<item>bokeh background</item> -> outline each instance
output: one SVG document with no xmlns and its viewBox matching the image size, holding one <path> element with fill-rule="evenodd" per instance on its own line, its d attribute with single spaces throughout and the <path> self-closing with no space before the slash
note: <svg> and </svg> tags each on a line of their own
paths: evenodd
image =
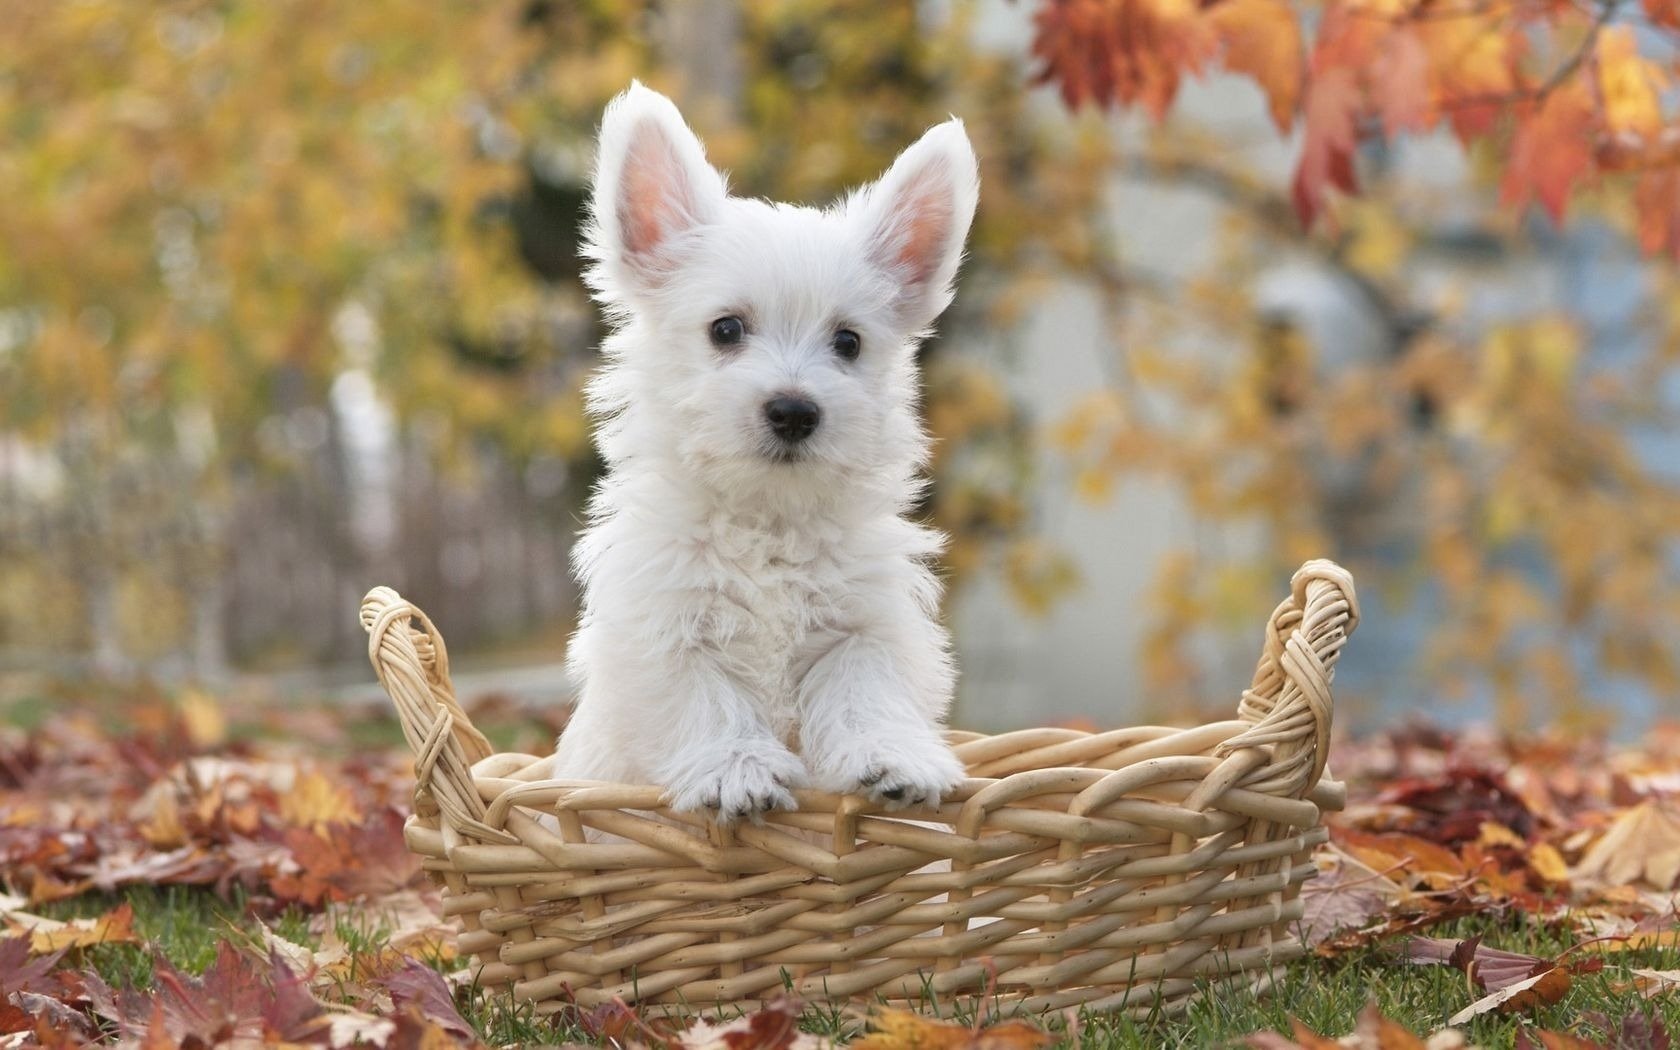
<svg viewBox="0 0 1680 1050">
<path fill-rule="evenodd" d="M 356 694 L 370 679 L 355 607 L 371 584 L 390 583 L 428 610 L 450 640 L 464 687 L 557 706 L 570 693 L 560 663 L 576 607 L 566 559 L 597 465 L 579 399 L 601 335 L 575 256 L 595 126 L 605 102 L 637 76 L 675 97 L 738 192 L 820 204 L 876 174 L 926 127 L 953 112 L 964 119 L 982 162 L 983 197 L 957 301 L 924 353 L 928 421 L 939 442 L 927 515 L 950 533 L 948 609 L 964 670 L 957 720 L 976 728 L 1190 718 L 1231 708 L 1257 654 L 1261 625 L 1302 559 L 1330 555 L 1358 575 L 1366 618 L 1342 666 L 1339 718 L 1356 723 L 1404 719 L 1610 722 L 1629 732 L 1680 708 L 1680 286 L 1674 264 L 1642 256 L 1614 199 L 1564 225 L 1498 205 L 1495 173 L 1444 135 L 1365 148 L 1366 193 L 1341 205 L 1334 231 L 1304 232 L 1287 203 L 1298 138 L 1279 136 L 1253 83 L 1214 75 L 1187 83 L 1168 119 L 1067 109 L 1030 52 L 1036 0 L 880 4 L 827 0 L 602 0 L 120 3 L 0 1 L 0 669 L 10 688 L 47 679 L 206 682 L 272 696 Z"/>
</svg>

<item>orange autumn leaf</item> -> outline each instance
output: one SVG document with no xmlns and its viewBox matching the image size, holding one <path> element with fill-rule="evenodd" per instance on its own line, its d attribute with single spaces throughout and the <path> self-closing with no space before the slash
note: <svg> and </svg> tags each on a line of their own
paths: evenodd
<svg viewBox="0 0 1680 1050">
<path fill-rule="evenodd" d="M 40 924 L 30 931 L 30 949 L 37 955 L 109 943 L 134 943 L 140 940 L 133 928 L 133 912 L 130 904 L 124 903 L 103 916 L 91 919 L 76 920 L 58 925 Z"/>
<path fill-rule="evenodd" d="M 1297 14 L 1285 0 L 1223 0 L 1208 9 L 1208 16 L 1223 46 L 1225 69 L 1252 77 L 1266 94 L 1271 118 L 1281 131 L 1288 131 L 1294 121 L 1301 95 L 1303 71 L 1303 47 Z"/>
<path fill-rule="evenodd" d="M 1680 3 L 1675 0 L 1643 0 L 1643 9 L 1647 18 L 1655 25 L 1666 28 L 1680 28 Z"/>
<path fill-rule="evenodd" d="M 1286 1037 L 1270 1032 L 1260 1032 L 1247 1037 L 1245 1043 L 1256 1050 L 1328 1050 L 1349 1046 L 1376 1048 L 1380 1050 L 1426 1050 L 1426 1042 L 1404 1026 L 1386 1017 L 1371 1003 L 1362 1011 L 1355 1029 L 1345 1039 L 1337 1040 L 1319 1034 L 1297 1019 L 1291 1018 L 1292 1036 Z"/>
<path fill-rule="evenodd" d="M 1659 94 L 1667 85 L 1667 79 L 1657 65 L 1639 55 L 1638 46 L 1631 27 L 1617 26 L 1602 30 L 1595 51 L 1598 86 L 1605 125 L 1613 136 L 1647 140 L 1655 137 L 1664 124 Z"/>
<path fill-rule="evenodd" d="M 1670 167 L 1641 172 L 1635 189 L 1634 204 L 1638 219 L 1638 232 L 1641 248 L 1648 253 L 1661 252 L 1672 257 L 1680 257 L 1680 168 Z"/>
<path fill-rule="evenodd" d="M 1503 204 L 1517 208 L 1537 199 L 1555 222 L 1562 219 L 1573 187 L 1590 173 L 1593 159 L 1592 144 L 1597 124 L 1597 112 L 1585 82 L 1573 79 L 1552 90 L 1539 105 L 1520 117 L 1500 189 Z"/>
<path fill-rule="evenodd" d="M 1416 836 L 1397 833 L 1373 833 L 1347 828 L 1336 828 L 1333 833 L 1334 841 L 1345 850 L 1373 869 L 1379 871 L 1396 871 L 1411 874 L 1458 879 L 1464 878 L 1468 873 L 1465 863 L 1459 855 L 1441 845 Z"/>
<path fill-rule="evenodd" d="M 1539 1006 L 1555 1004 L 1568 992 L 1574 981 L 1568 966 L 1554 966 L 1538 974 L 1495 991 L 1478 1000 L 1449 1018 L 1449 1026 L 1462 1024 L 1474 1017 L 1493 1011 L 1512 1013 L 1527 1011 Z"/>
<path fill-rule="evenodd" d="M 1038 1050 L 1054 1041 L 1047 1032 L 1024 1021 L 1014 1020 L 979 1028 L 929 1018 L 908 1010 L 884 1008 L 872 1012 L 869 1019 L 871 1032 L 848 1045 L 854 1050 Z"/>
<path fill-rule="evenodd" d="M 1511 32 L 1497 15 L 1466 15 L 1462 17 L 1419 21 L 1417 28 L 1431 56 L 1430 81 L 1434 105 L 1463 143 L 1490 131 L 1505 108 L 1517 99 L 1522 88 L 1517 66 L 1523 49 L 1521 36 Z"/>
</svg>

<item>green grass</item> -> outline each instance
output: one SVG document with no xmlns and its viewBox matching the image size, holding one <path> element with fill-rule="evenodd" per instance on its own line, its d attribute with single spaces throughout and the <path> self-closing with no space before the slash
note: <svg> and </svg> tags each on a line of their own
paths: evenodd
<svg viewBox="0 0 1680 1050">
<path fill-rule="evenodd" d="M 1323 1035 L 1339 1036 L 1350 1030 L 1368 1001 L 1414 1031 L 1427 1035 L 1475 998 L 1461 973 L 1448 967 L 1407 965 L 1395 957 L 1398 942 L 1346 954 L 1333 960 L 1310 958 L 1293 963 L 1272 993 L 1258 997 L 1243 991 L 1211 988 L 1183 1018 L 1086 1015 L 1078 1019 L 1080 1046 L 1101 1049 L 1226 1046 L 1259 1029 L 1288 1031 L 1292 1015 Z M 257 927 L 242 899 L 223 901 L 204 889 L 137 888 L 119 896 L 89 895 L 42 909 L 59 918 L 99 915 L 125 900 L 134 908 L 136 931 L 181 971 L 199 972 L 209 965 L 222 937 L 252 937 Z M 1511 1047 L 1524 1024 L 1589 1036 L 1597 1035 L 1594 1014 L 1618 1021 L 1631 1012 L 1655 1013 L 1680 1035 L 1680 996 L 1643 1002 L 1634 991 L 1616 988 L 1630 981 L 1629 968 L 1680 969 L 1680 950 L 1657 950 L 1610 955 L 1603 971 L 1579 977 L 1562 1002 L 1519 1017 L 1483 1015 L 1463 1027 L 1471 1042 L 1492 1048 Z M 592 1041 L 576 1023 L 550 1022 L 498 995 L 475 993 L 464 1013 L 491 1046 Z M 1490 947 L 1554 957 L 1575 941 L 1568 933 L 1513 917 L 1462 919 L 1432 932 L 1452 939 L 1481 933 Z M 70 964 L 91 966 L 114 985 L 149 986 L 153 949 L 132 945 L 102 945 L 85 951 Z M 851 1035 L 856 1028 L 853 1012 L 814 1005 L 806 1013 L 805 1027 L 827 1035 Z M 362 948 L 377 949 L 382 932 L 356 923 L 352 914 L 339 913 L 340 936 Z M 282 937 L 309 944 L 308 918 L 293 910 L 269 922 Z M 977 1004 L 972 1001 L 925 1004 L 925 1009 L 952 1020 L 971 1021 Z M 1033 1017 L 1069 1042 L 1065 1016 Z"/>
</svg>

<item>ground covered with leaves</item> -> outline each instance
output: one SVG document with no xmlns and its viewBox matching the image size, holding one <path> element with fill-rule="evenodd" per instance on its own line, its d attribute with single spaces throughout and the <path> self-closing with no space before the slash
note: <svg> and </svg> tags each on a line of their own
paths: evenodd
<svg viewBox="0 0 1680 1050">
<path fill-rule="evenodd" d="M 1210 994 L 1183 1018 L 1123 1019 L 1074 1013 L 1018 1019 L 985 1018 L 975 1003 L 930 1003 L 919 1013 L 782 1003 L 748 1017 L 709 1022 L 617 1007 L 546 1020 L 474 988 L 437 913 L 438 898 L 402 842 L 411 771 L 383 710 L 263 708 L 231 725 L 219 700 L 200 694 L 169 697 L 125 694 L 100 701 L 48 695 L 10 703 L 0 750 L 0 1046 L 226 1047 L 272 1045 L 422 1047 L 639 1043 L 654 1050 L 851 1047 L 1016 1050 L 1042 1046 L 1460 1047 L 1668 1047 L 1680 1032 L 1680 728 L 1650 733 L 1635 746 L 1615 748 L 1592 736 L 1557 733 L 1522 739 L 1415 727 L 1337 744 L 1334 769 L 1352 788 L 1306 891 L 1302 929 L 1316 953 L 1291 966 L 1272 995 Z M 501 745 L 535 750 L 555 729 L 494 703 L 474 712 Z"/>
</svg>

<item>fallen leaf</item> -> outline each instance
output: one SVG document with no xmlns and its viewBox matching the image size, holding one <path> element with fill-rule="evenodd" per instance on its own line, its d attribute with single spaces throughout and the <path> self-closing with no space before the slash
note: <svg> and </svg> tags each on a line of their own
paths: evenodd
<svg viewBox="0 0 1680 1050">
<path fill-rule="evenodd" d="M 1567 865 L 1562 856 L 1554 846 L 1543 842 L 1535 845 L 1530 851 L 1528 858 L 1529 867 L 1545 882 L 1556 884 L 1569 882 L 1569 873 Z"/>
<path fill-rule="evenodd" d="M 1568 991 L 1573 981 L 1567 966 L 1554 966 L 1540 973 L 1508 985 L 1478 1000 L 1449 1018 L 1448 1025 L 1459 1025 L 1475 1017 L 1493 1010 L 1510 1013 L 1558 1002 Z"/>
<path fill-rule="evenodd" d="M 1630 972 L 1634 978 L 1632 985 L 1642 997 L 1649 998 L 1680 991 L 1680 969 L 1665 970 L 1643 969 L 1634 968 Z"/>
<path fill-rule="evenodd" d="M 1403 1026 L 1385 1017 L 1372 1002 L 1363 1009 L 1354 1030 L 1346 1037 L 1334 1039 L 1319 1034 L 1308 1028 L 1298 1020 L 1292 1019 L 1292 1037 L 1266 1032 L 1251 1034 L 1245 1040 L 1246 1044 L 1259 1050 L 1342 1050 L 1349 1047 L 1358 1050 L 1450 1050 L 1464 1047 L 1463 1040 L 1452 1029 L 1444 1030 L 1426 1041 Z"/>
<path fill-rule="evenodd" d="M 1623 884 L 1642 881 L 1660 890 L 1673 889 L 1680 881 L 1680 818 L 1668 802 L 1652 797 L 1624 811 L 1580 860 L 1573 873 L 1576 877 L 1594 878 L 1610 884 Z"/>
<path fill-rule="evenodd" d="M 1036 1050 L 1049 1045 L 1055 1039 L 1042 1029 L 1023 1021 L 1007 1021 L 980 1029 L 924 1017 L 909 1010 L 882 1008 L 871 1013 L 869 1020 L 872 1032 L 849 1044 L 851 1050 Z"/>
<path fill-rule="evenodd" d="M 227 737 L 227 722 L 221 703 L 213 696 L 203 690 L 189 687 L 182 692 L 177 703 L 182 723 L 189 741 L 195 750 L 205 751 L 223 744 Z"/>
<path fill-rule="evenodd" d="M 44 920 L 28 928 L 32 952 L 46 954 L 88 947 L 106 943 L 136 943 L 139 939 L 133 928 L 133 908 L 126 902 L 105 915 L 94 918 L 59 922 Z"/>
<path fill-rule="evenodd" d="M 1320 873 L 1305 884 L 1300 895 L 1303 910 L 1297 928 L 1303 943 L 1313 945 L 1326 940 L 1338 931 L 1363 927 L 1392 909 L 1402 894 L 1402 888 L 1383 873 L 1331 845 L 1315 858 Z"/>
<path fill-rule="evenodd" d="M 380 978 L 376 983 L 390 993 L 394 1005 L 399 1009 L 412 1006 L 429 1022 L 445 1032 L 463 1039 L 475 1039 L 474 1030 L 456 1009 L 453 995 L 441 976 L 434 970 L 412 959 L 407 959 L 399 969 Z"/>
</svg>

